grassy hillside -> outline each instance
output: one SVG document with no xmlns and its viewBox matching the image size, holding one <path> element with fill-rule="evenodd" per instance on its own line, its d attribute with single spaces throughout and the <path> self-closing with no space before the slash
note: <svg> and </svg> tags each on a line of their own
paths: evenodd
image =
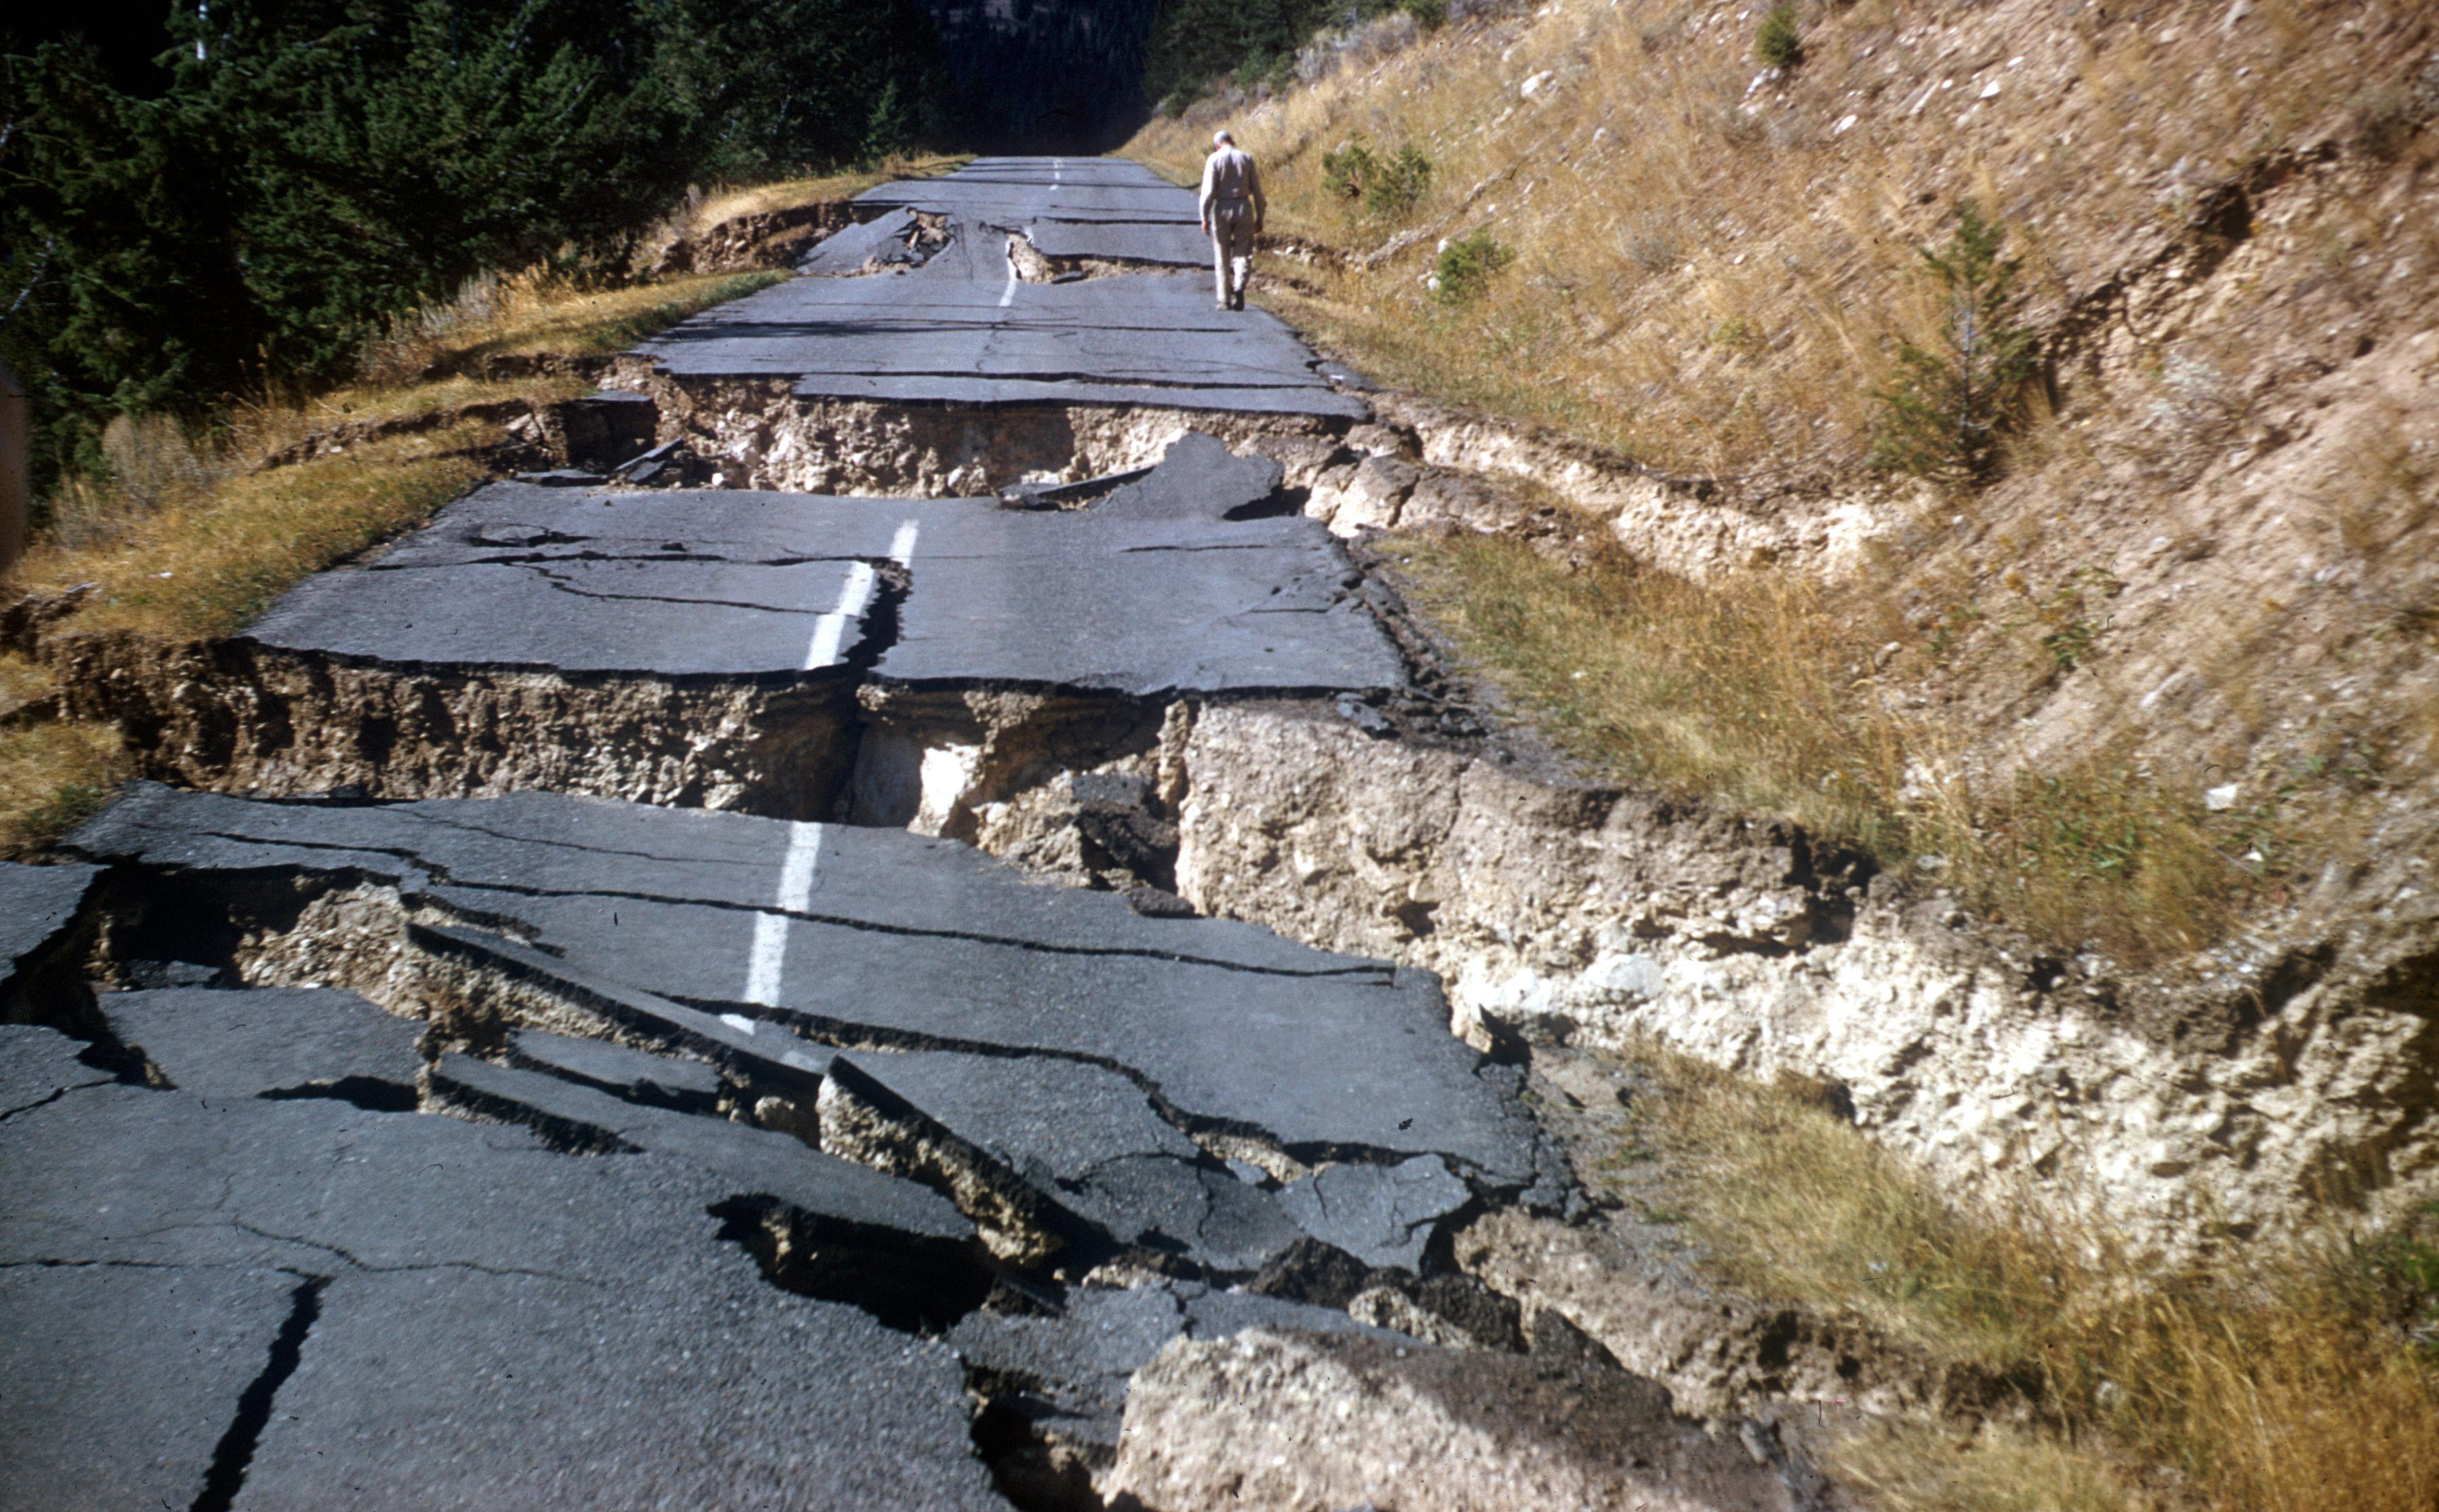
<svg viewBox="0 0 2439 1512">
<path fill-rule="evenodd" d="M 1402 13 L 1310 44 L 1282 94 L 1223 92 L 1143 132 L 1130 151 L 1184 176 L 1222 120 L 1264 161 L 1275 232 L 1309 247 L 1268 297 L 1307 329 L 1388 382 L 1600 446 L 1690 486 L 1685 509 L 1834 524 L 1769 555 L 1662 548 L 1644 519 L 1587 517 L 1569 554 L 1460 539 L 1418 548 L 1417 573 L 1451 625 L 1521 700 L 1594 762 L 1838 832 L 1961 890 L 2054 947 L 2208 974 L 2205 948 L 2252 934 L 2325 934 L 2414 881 L 2404 858 L 2439 841 L 2439 20 L 2422 5 L 2268 0 L 2067 11 L 2024 0 L 1965 8 L 1886 0 L 1779 9 L 1660 0 L 1566 1 L 1425 29 Z M 1985 466 L 1908 453 L 1891 394 L 1954 362 L 1955 299 L 1923 254 L 1949 254 L 1966 205 L 1998 227 L 2014 290 L 1976 318 L 2023 334 L 2029 379 L 1994 395 Z M 1430 165 L 1417 193 L 1368 193 L 1357 147 L 1377 166 L 1410 148 Z"/>
</svg>

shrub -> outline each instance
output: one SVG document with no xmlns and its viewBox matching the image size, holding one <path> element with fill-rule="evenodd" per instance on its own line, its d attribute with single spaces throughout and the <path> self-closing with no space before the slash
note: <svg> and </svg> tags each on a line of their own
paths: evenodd
<svg viewBox="0 0 2439 1512">
<path fill-rule="evenodd" d="M 1749 317 L 1736 314 L 1714 325 L 1707 334 L 1707 342 L 1715 347 L 1740 351 L 1759 349 L 1767 344 L 1764 334 Z"/>
<path fill-rule="evenodd" d="M 1465 303 L 1487 290 L 1492 278 L 1514 260 L 1515 253 L 1484 228 L 1444 243 L 1439 250 L 1432 283 L 1433 296 L 1446 305 Z"/>
<path fill-rule="evenodd" d="M 1433 165 L 1415 146 L 1407 143 L 1388 162 L 1365 193 L 1366 207 L 1376 213 L 1397 215 L 1411 211 L 1428 189 L 1433 174 Z"/>
<path fill-rule="evenodd" d="M 2384 162 L 2399 158 L 2421 124 L 2424 112 L 2418 110 L 2414 91 L 2402 85 L 2367 86 L 2349 98 L 2346 115 L 2358 143 L 2367 154 Z"/>
<path fill-rule="evenodd" d="M 1662 212 L 1648 211 L 1641 213 L 1618 238 L 1619 250 L 1629 260 L 1646 272 L 1657 274 L 1671 272 L 1683 264 L 1686 255 L 1685 240 L 1675 218 Z"/>
<path fill-rule="evenodd" d="M 1985 479 L 1996 470 L 2001 436 L 2022 418 L 2026 386 L 2036 371 L 2032 332 L 2013 323 L 2014 283 L 2021 262 L 1998 256 L 2006 233 L 1968 200 L 1958 205 L 1955 232 L 1945 251 L 1922 250 L 1926 272 L 1939 284 L 1947 303 L 1939 347 L 1933 351 L 1905 341 L 1899 349 L 1900 378 L 1878 395 L 1883 410 L 1873 454 L 1875 466 L 1923 477 L 1972 483 Z"/>
<path fill-rule="evenodd" d="M 1359 202 L 1372 214 L 1395 216 L 1410 212 L 1428 189 L 1434 170 L 1428 157 L 1410 142 L 1384 158 L 1358 140 L 1349 140 L 1335 151 L 1324 154 L 1322 164 L 1325 186 L 1334 196 Z"/>
<path fill-rule="evenodd" d="M 1802 62 L 1804 55 L 1797 11 L 1792 4 L 1780 4 L 1772 8 L 1764 17 L 1756 33 L 1754 48 L 1756 57 L 1767 65 L 1777 68 L 1791 68 Z"/>
<path fill-rule="evenodd" d="M 1436 30 L 1449 20 L 1449 8 L 1447 0 L 1400 0 L 1398 9 L 1404 14 L 1413 17 L 1425 31 Z"/>
<path fill-rule="evenodd" d="M 1323 180 L 1327 191 L 1342 199 L 1358 200 L 1362 197 L 1367 185 L 1379 170 L 1378 159 L 1361 140 L 1348 140 L 1334 151 L 1325 152 L 1322 159 Z"/>
<path fill-rule="evenodd" d="M 1715 118 L 1716 128 L 1721 141 L 1730 148 L 1741 151 L 1760 145 L 1769 138 L 1766 124 L 1759 116 L 1740 105 L 1728 105 L 1718 110 Z"/>
</svg>

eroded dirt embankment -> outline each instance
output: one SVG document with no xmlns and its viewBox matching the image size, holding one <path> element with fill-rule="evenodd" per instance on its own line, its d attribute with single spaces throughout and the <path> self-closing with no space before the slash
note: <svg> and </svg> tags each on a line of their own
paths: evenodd
<svg viewBox="0 0 2439 1512">
<path fill-rule="evenodd" d="M 714 486 L 873 497 L 976 497 L 1026 482 L 1076 482 L 1150 466 L 1181 436 L 1197 430 L 1240 446 L 1260 436 L 1326 437 L 1346 426 L 1309 416 L 1236 414 L 1133 403 L 917 404 L 798 397 L 786 379 L 680 379 L 633 362 L 610 380 L 618 386 L 651 395 L 660 408 L 660 440 L 684 444 Z"/>
<path fill-rule="evenodd" d="M 537 788 L 645 802 L 794 816 L 823 810 L 842 781 L 854 754 L 852 683 L 846 674 L 779 678 L 675 677 L 473 667 L 406 667 L 265 647 L 246 640 L 168 644 L 131 634 L 64 636 L 51 649 L 66 717 L 116 722 L 149 776 L 188 787 L 281 797 L 346 790 L 372 799 L 475 796 Z"/>
<path fill-rule="evenodd" d="M 1155 742 L 1115 755 L 1088 744 L 1061 757 L 1027 736 L 1057 721 L 1038 705 L 1002 726 L 972 702 L 922 730 L 899 704 L 897 738 L 933 779 L 915 822 L 1036 864 L 1109 877 L 1110 793 L 1124 792 L 1130 832 L 1174 833 L 1174 890 L 1202 911 L 1256 921 L 1296 939 L 1431 968 L 1449 981 L 1456 1031 L 1487 1046 L 1518 1040 L 1612 1049 L 1641 1035 L 1764 1080 L 1785 1072 L 1835 1084 L 1861 1127 L 1963 1189 L 2003 1198 L 2026 1189 L 2093 1208 L 2146 1240 L 2175 1247 L 2215 1228 L 2271 1228 L 2305 1211 L 2331 1170 L 2375 1170 L 2400 1206 L 2426 1191 L 2439 1154 L 2429 1122 L 2429 1071 L 2439 1050 L 2427 1011 L 2439 966 L 2408 928 L 2361 939 L 2346 960 L 2288 959 L 2199 988 L 2105 975 L 1996 935 L 1937 892 L 1894 881 L 1790 829 L 1554 776 L 1492 745 L 1382 738 L 1370 708 L 1219 703 L 1170 707 Z"/>
</svg>

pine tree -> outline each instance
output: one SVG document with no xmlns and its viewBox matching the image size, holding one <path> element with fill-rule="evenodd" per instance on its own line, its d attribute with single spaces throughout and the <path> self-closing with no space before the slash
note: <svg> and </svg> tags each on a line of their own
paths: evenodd
<svg viewBox="0 0 2439 1512">
<path fill-rule="evenodd" d="M 2001 259 L 2005 231 L 1967 199 L 1957 208 L 1955 231 L 1944 251 L 1921 250 L 1926 271 L 1940 286 L 1946 304 L 1940 347 L 1928 350 L 1907 341 L 1899 348 L 1900 377 L 1879 395 L 1884 409 L 1874 451 L 1875 465 L 1921 476 L 1966 483 L 1983 482 L 1997 470 L 2002 435 L 2023 418 L 2025 391 L 2037 368 L 2034 334 L 2012 321 L 2021 259 Z"/>
<path fill-rule="evenodd" d="M 77 40 L 38 42 L 31 55 L 0 59 L 0 305 L 15 311 L 0 331 L 0 353 L 37 397 L 37 486 L 95 461 L 91 441 L 112 414 L 169 411 L 201 418 L 237 392 L 310 385 L 344 376 L 382 322 L 423 301 L 451 296 L 470 276 L 546 262 L 610 277 L 634 237 L 696 181 L 802 172 L 915 144 L 943 97 L 932 26 L 918 0 L 213 0 L 207 8 L 184 0 L 169 9 L 168 48 L 140 94 L 123 91 L 104 55 Z"/>
</svg>

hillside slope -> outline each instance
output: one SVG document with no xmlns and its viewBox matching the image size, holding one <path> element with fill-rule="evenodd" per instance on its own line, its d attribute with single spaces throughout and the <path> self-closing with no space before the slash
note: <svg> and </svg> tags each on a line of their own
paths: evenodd
<svg viewBox="0 0 2439 1512">
<path fill-rule="evenodd" d="M 1757 62 L 1755 9 L 1561 0 L 1516 17 L 1472 17 L 1427 34 L 1402 14 L 1309 47 L 1284 97 L 1220 96 L 1145 131 L 1130 150 L 1182 175 L 1224 119 L 1267 166 L 1283 309 L 1384 381 L 1557 438 L 1522 448 L 1453 425 L 1433 461 L 1533 473 L 1532 456 L 1594 459 L 1540 482 L 1576 508 L 1536 555 L 1462 540 L 1421 549 L 1416 573 L 1460 641 L 1586 759 L 1851 840 L 2028 934 L 2035 948 L 2102 963 L 2180 1001 L 2218 1000 L 2250 1018 L 2339 994 L 2421 1011 L 2439 999 L 2439 22 L 2420 7 L 2270 0 L 2118 8 L 1899 3 L 1804 8 L 1792 67 Z M 1928 482 L 1872 465 L 1904 341 L 1937 349 L 1945 306 L 1917 249 L 1941 249 L 1967 202 L 2002 225 L 2040 369 L 1989 483 Z M 1331 190 L 1324 159 L 1349 144 L 1426 154 L 1434 172 L 1411 210 L 1374 209 Z M 1484 230 L 1515 256 L 1469 300 L 1433 288 L 1435 252 Z"/>
</svg>

